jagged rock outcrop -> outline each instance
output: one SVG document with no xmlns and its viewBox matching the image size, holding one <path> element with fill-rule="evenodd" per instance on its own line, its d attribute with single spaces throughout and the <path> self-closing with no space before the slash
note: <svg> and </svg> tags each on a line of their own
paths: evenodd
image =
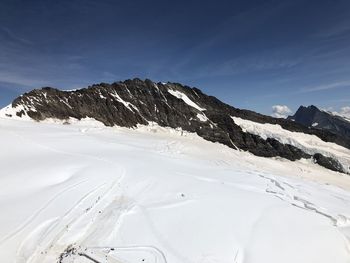
<svg viewBox="0 0 350 263">
<path fill-rule="evenodd" d="M 284 129 L 318 135 L 323 140 L 337 143 L 346 147 L 350 148 L 350 142 L 338 136 L 331 133 L 309 128 L 292 121 L 277 119 L 250 111 L 237 109 L 226 104 L 214 97 L 205 94 L 196 88 L 192 88 L 176 83 L 155 83 L 150 80 L 141 80 L 137 78 L 111 84 L 101 83 L 82 89 L 74 91 L 63 91 L 48 87 L 31 91 L 13 100 L 12 107 L 17 110 L 16 115 L 20 117 L 25 115 L 37 121 L 53 118 L 64 120 L 70 118 L 82 119 L 88 117 L 93 118 L 103 123 L 107 126 L 135 127 L 138 123 L 146 125 L 150 122 L 155 122 L 159 125 L 174 128 L 180 127 L 184 130 L 195 133 L 207 140 L 224 144 L 232 148 L 248 151 L 259 156 L 271 157 L 278 156 L 291 160 L 297 160 L 303 158 L 311 158 L 311 156 L 294 146 L 280 143 L 277 139 L 270 138 L 265 140 L 259 136 L 245 132 L 232 120 L 231 116 L 239 117 L 261 123 L 280 124 Z M 343 172 L 342 168 L 329 162 L 325 165 L 323 159 L 318 157 L 319 164 L 336 171 Z"/>
<path fill-rule="evenodd" d="M 317 130 L 325 130 L 337 135 L 341 137 L 346 137 L 344 138 L 350 139 L 350 122 L 339 116 L 334 115 L 328 112 L 320 110 L 316 106 L 312 105 L 307 107 L 301 106 L 293 116 L 290 116 L 287 118 L 303 125 L 307 127 L 311 127 Z"/>
<path fill-rule="evenodd" d="M 328 169 L 335 171 L 341 171 L 343 168 L 340 162 L 329 157 L 326 157 L 319 153 L 317 153 L 313 155 L 313 158 L 316 163 Z"/>
</svg>

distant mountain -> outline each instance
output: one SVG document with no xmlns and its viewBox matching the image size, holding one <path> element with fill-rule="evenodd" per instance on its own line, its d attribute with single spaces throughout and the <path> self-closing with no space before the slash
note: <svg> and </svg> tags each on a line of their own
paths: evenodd
<svg viewBox="0 0 350 263">
<path fill-rule="evenodd" d="M 315 106 L 312 105 L 307 107 L 301 106 L 293 116 L 290 116 L 287 118 L 303 125 L 317 129 L 329 131 L 340 136 L 345 137 L 350 139 L 350 122 L 346 119 L 338 115 L 335 115 L 329 112 L 324 111 L 319 109 Z"/>
<path fill-rule="evenodd" d="M 342 172 L 348 172 L 347 164 L 342 164 L 342 160 L 327 152 L 304 144 L 311 140 L 294 141 L 290 140 L 295 132 L 302 133 L 306 136 L 316 135 L 322 143 L 333 142 L 350 149 L 350 139 L 341 136 L 324 130 L 309 128 L 294 121 L 270 117 L 247 110 L 238 109 L 224 103 L 214 97 L 204 94 L 201 90 L 176 83 L 156 83 L 150 80 L 144 80 L 136 79 L 117 82 L 111 84 L 103 83 L 93 85 L 83 89 L 72 91 L 63 91 L 48 87 L 34 90 L 15 99 L 11 105 L 1 111 L 2 116 L 9 118 L 29 118 L 40 121 L 50 118 L 58 119 L 69 123 L 70 118 L 81 120 L 88 117 L 101 122 L 107 126 L 120 126 L 132 128 L 138 125 L 148 125 L 152 122 L 164 127 L 179 128 L 183 130 L 196 133 L 201 137 L 209 141 L 221 143 L 235 149 L 247 151 L 259 156 L 270 157 L 282 157 L 292 161 L 304 158 L 312 158 L 317 163 L 332 170 Z M 275 134 L 263 128 L 266 123 L 274 125 Z M 246 123 L 258 127 L 254 130 L 247 130 Z M 240 123 L 241 118 L 245 123 Z M 264 130 L 264 134 L 260 133 Z"/>
</svg>

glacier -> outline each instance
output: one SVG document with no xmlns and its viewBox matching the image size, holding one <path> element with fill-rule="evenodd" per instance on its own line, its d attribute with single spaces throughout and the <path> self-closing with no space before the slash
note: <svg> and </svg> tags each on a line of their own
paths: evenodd
<svg viewBox="0 0 350 263">
<path fill-rule="evenodd" d="M 95 120 L 69 121 L 70 125 L 64 125 L 54 120 L 43 122 L 16 120 L 0 118 L 0 188 L 0 258 L 2 262 L 95 262 L 87 257 L 103 262 L 234 263 L 314 262 L 323 263 L 335 262 L 340 263 L 350 262 L 350 179 L 348 175 L 330 171 L 315 164 L 310 160 L 302 159 L 294 162 L 281 158 L 262 158 L 243 151 L 236 151 L 222 144 L 209 142 L 194 134 L 177 129 L 164 128 L 153 124 L 132 129 L 117 127 L 106 127 Z"/>
</svg>

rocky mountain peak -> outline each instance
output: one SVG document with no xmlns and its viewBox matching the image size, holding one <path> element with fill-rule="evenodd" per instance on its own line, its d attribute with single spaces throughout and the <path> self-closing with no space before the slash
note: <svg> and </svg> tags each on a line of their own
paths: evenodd
<svg viewBox="0 0 350 263">
<path fill-rule="evenodd" d="M 164 127 L 180 128 L 186 131 L 196 133 L 201 137 L 212 142 L 218 142 L 232 148 L 247 151 L 259 156 L 271 157 L 278 156 L 291 160 L 296 160 L 302 158 L 311 158 L 312 154 L 305 152 L 301 149 L 291 144 L 282 143 L 273 137 L 265 139 L 258 135 L 247 132 L 234 122 L 233 117 L 237 117 L 259 123 L 268 123 L 278 125 L 287 130 L 313 134 L 325 141 L 332 141 L 350 149 L 350 141 L 332 133 L 310 128 L 289 120 L 277 119 L 247 110 L 238 109 L 224 103 L 212 96 L 205 95 L 199 88 L 193 88 L 177 83 L 157 83 L 148 79 L 144 80 L 136 78 L 110 84 L 106 83 L 95 84 L 83 89 L 68 91 L 64 91 L 49 87 L 33 90 L 15 99 L 10 107 L 4 110 L 7 117 L 30 118 L 39 121 L 51 118 L 68 121 L 72 118 L 80 120 L 86 118 L 92 118 L 108 126 L 136 127 L 138 125 L 147 125 L 152 122 Z M 321 165 L 333 170 L 343 172 L 345 171 L 337 161 L 329 157 L 318 155 L 314 160 Z"/>
<path fill-rule="evenodd" d="M 339 116 L 336 116 L 328 112 L 318 109 L 316 106 L 312 105 L 307 107 L 301 106 L 293 116 L 289 116 L 288 119 L 292 120 L 305 126 L 314 128 L 319 130 L 328 131 L 341 137 L 345 137 L 350 139 L 350 123 L 345 119 Z"/>
</svg>

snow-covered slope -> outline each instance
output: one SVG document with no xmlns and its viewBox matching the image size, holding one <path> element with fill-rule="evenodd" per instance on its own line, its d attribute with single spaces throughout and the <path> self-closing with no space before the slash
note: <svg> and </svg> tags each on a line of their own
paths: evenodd
<svg viewBox="0 0 350 263">
<path fill-rule="evenodd" d="M 192 133 L 155 126 L 141 126 L 134 130 L 123 128 L 107 128 L 98 123 L 87 120 L 69 125 L 50 124 L 0 119 L 0 188 L 0 258 L 2 262 L 92 262 L 88 257 L 104 262 L 232 263 L 251 262 L 345 263 L 350 261 L 350 179 L 347 175 L 332 172 L 304 159 L 294 162 L 279 158 L 261 158 L 246 152 L 236 151 L 224 145 L 209 142 Z"/>
</svg>

